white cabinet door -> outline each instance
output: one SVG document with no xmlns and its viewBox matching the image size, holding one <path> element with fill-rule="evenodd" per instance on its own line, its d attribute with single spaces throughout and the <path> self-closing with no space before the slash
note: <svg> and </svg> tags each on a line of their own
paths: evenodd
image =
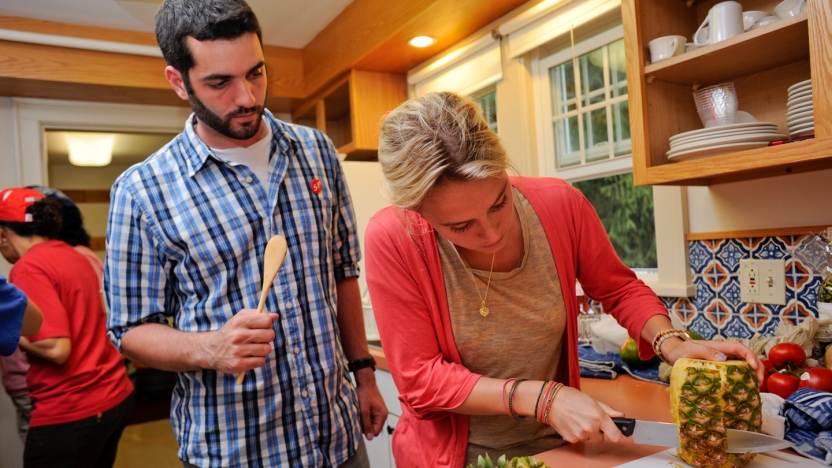
<svg viewBox="0 0 832 468">
<path fill-rule="evenodd" d="M 390 414 L 388 417 L 387 423 L 385 426 L 384 431 L 388 436 L 388 445 L 387 449 L 389 457 L 389 467 L 395 468 L 396 466 L 392 451 L 392 440 L 394 431 L 399 418 L 400 417 Z"/>
<path fill-rule="evenodd" d="M 370 465 L 371 468 L 391 468 L 390 461 L 390 436 L 387 430 L 387 425 L 386 423 L 380 434 L 370 441 L 365 439 L 366 446 Z"/>
<path fill-rule="evenodd" d="M 401 406 L 398 400 L 398 393 L 390 373 L 378 369 L 375 373 L 378 387 L 388 409 L 389 413 L 388 418 L 380 434 L 371 441 L 365 439 L 371 468 L 395 468 L 395 463 L 392 452 L 392 436 L 401 412 Z"/>
<path fill-rule="evenodd" d="M 394 382 L 390 373 L 382 370 L 377 370 L 375 374 L 378 387 L 390 414 L 400 416 L 401 414 L 401 405 L 398 399 L 398 392 Z"/>
</svg>

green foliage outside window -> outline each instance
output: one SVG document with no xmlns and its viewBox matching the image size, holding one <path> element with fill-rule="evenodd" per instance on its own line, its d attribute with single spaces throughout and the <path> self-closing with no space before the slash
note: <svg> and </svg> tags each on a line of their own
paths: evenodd
<svg viewBox="0 0 832 468">
<path fill-rule="evenodd" d="M 579 182 L 575 182 L 573 186 L 580 190 L 595 208 L 608 234 L 617 253 L 625 265 L 631 268 L 657 268 L 657 261 L 652 187 L 635 187 L 631 173 Z"/>
<path fill-rule="evenodd" d="M 496 107 L 496 90 L 495 90 L 473 98 L 481 107 L 486 121 L 489 127 L 493 132 L 498 133 L 498 129 Z"/>
</svg>

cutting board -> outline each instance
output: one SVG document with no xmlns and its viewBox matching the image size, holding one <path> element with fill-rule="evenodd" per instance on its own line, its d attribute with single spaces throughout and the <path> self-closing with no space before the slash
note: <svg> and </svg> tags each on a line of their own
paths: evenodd
<svg viewBox="0 0 832 468">
<path fill-rule="evenodd" d="M 758 454 L 751 463 L 746 466 L 746 468 L 794 468 L 825 467 L 825 466 L 810 459 L 800 456 L 784 452 L 775 452 L 773 455 L 779 458 L 777 458 L 764 454 Z M 617 466 L 620 468 L 670 468 L 675 466 L 670 463 L 675 463 L 684 468 L 691 468 L 691 466 L 681 460 L 676 454 L 676 449 L 670 449 Z"/>
</svg>

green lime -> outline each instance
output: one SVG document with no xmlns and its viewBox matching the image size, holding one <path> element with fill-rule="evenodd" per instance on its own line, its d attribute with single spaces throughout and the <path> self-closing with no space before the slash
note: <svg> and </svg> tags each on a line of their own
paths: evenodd
<svg viewBox="0 0 832 468">
<path fill-rule="evenodd" d="M 642 369 L 648 367 L 649 363 L 640 359 L 638 355 L 638 346 L 635 340 L 629 337 L 628 341 L 623 344 L 620 350 L 620 358 L 633 369 Z"/>
<path fill-rule="evenodd" d="M 689 330 L 688 333 L 691 339 L 694 340 L 703 340 L 703 337 L 696 332 L 691 330 Z"/>
</svg>

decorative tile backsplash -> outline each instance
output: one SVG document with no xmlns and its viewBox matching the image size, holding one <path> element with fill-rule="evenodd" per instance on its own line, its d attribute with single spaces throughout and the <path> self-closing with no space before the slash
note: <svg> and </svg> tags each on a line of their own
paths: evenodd
<svg viewBox="0 0 832 468">
<path fill-rule="evenodd" d="M 670 312 L 682 320 L 689 329 L 695 331 L 707 339 L 715 336 L 749 338 L 758 332 L 765 335 L 772 335 L 782 319 L 794 324 L 811 315 L 817 317 L 818 290 L 822 280 L 821 276 L 812 274 L 808 268 L 790 254 L 788 248 L 799 243 L 803 236 L 768 237 L 691 241 L 689 245 L 692 276 L 696 291 L 695 297 L 689 298 L 660 297 Z M 786 305 L 751 304 L 740 301 L 739 265 L 740 259 L 784 259 L 786 271 Z"/>
</svg>

